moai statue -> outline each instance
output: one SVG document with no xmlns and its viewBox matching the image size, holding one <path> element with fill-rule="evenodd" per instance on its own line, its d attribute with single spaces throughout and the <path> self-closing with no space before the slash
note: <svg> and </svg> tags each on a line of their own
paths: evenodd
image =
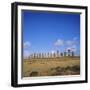
<svg viewBox="0 0 90 90">
<path fill-rule="evenodd" d="M 54 59 L 56 56 L 56 54 L 54 52 L 53 55 Z"/>
<path fill-rule="evenodd" d="M 34 52 L 34 57 L 33 57 L 34 59 L 36 54 Z"/>
<path fill-rule="evenodd" d="M 36 52 L 35 54 L 35 58 L 37 58 Z"/>
<path fill-rule="evenodd" d="M 66 52 L 64 52 L 64 56 L 66 56 Z"/>
<path fill-rule="evenodd" d="M 47 58 L 49 58 L 49 53 L 47 53 Z"/>
<path fill-rule="evenodd" d="M 63 53 L 61 51 L 61 57 L 63 57 Z"/>
<path fill-rule="evenodd" d="M 57 55 L 55 56 L 59 57 L 59 50 L 57 50 Z"/>
<path fill-rule="evenodd" d="M 38 58 L 40 58 L 40 53 L 38 53 Z"/>
<path fill-rule="evenodd" d="M 42 52 L 42 58 L 44 58 L 44 54 Z"/>
<path fill-rule="evenodd" d="M 40 58 L 42 58 L 41 52 L 40 54 Z"/>
<path fill-rule="evenodd" d="M 74 57 L 74 51 L 72 51 L 71 55 L 72 53 L 72 57 Z"/>
<path fill-rule="evenodd" d="M 68 48 L 68 56 L 70 56 L 71 52 L 70 48 L 69 50 Z"/>
<path fill-rule="evenodd" d="M 35 53 L 34 52 L 35 58 L 37 58 L 37 54 Z"/>
</svg>

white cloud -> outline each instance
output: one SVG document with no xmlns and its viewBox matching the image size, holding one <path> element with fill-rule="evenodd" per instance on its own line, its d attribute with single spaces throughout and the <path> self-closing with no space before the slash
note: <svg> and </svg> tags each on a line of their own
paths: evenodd
<svg viewBox="0 0 90 90">
<path fill-rule="evenodd" d="M 24 46 L 23 44 L 24 48 L 29 48 L 31 45 L 32 44 L 28 41 L 24 42 Z"/>
<path fill-rule="evenodd" d="M 63 46 L 64 45 L 64 41 L 60 39 L 59 39 L 53 44 L 56 46 Z"/>
<path fill-rule="evenodd" d="M 69 47 L 70 46 L 76 45 L 77 41 L 77 39 L 79 38 L 75 37 L 71 40 L 67 40 L 66 43 Z"/>
<path fill-rule="evenodd" d="M 75 44 L 76 43 L 72 40 L 67 40 L 66 43 L 68 46 L 71 46 Z"/>
</svg>

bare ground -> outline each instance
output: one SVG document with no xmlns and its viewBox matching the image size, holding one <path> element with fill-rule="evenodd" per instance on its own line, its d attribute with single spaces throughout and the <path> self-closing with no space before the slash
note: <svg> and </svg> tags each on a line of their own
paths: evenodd
<svg viewBox="0 0 90 90">
<path fill-rule="evenodd" d="M 79 75 L 80 73 L 80 58 L 78 57 L 63 57 L 59 58 L 49 58 L 35 59 L 27 60 L 23 60 L 23 64 L 22 67 L 23 65 L 22 69 L 23 73 L 22 74 L 23 77 L 27 77 L 42 76 L 49 76 L 64 75 Z"/>
</svg>

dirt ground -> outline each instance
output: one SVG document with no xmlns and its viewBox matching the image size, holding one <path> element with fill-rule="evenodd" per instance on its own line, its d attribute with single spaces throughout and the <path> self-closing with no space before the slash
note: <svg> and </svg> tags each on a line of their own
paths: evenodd
<svg viewBox="0 0 90 90">
<path fill-rule="evenodd" d="M 23 60 L 22 67 L 22 72 L 23 70 L 22 75 L 24 77 L 28 77 L 43 76 L 49 76 L 64 75 L 79 75 L 80 73 L 80 58 L 78 57 L 61 57 L 59 58 L 44 58 L 40 59 L 42 58 L 38 59 L 40 58 L 36 59 L 29 59 L 31 60 L 27 59 L 28 60 Z"/>
</svg>

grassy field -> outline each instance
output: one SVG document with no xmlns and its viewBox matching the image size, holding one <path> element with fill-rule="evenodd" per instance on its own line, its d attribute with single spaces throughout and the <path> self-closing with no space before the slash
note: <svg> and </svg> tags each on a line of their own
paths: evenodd
<svg viewBox="0 0 90 90">
<path fill-rule="evenodd" d="M 23 71 L 22 69 L 23 73 L 22 72 L 23 75 L 21 76 L 25 77 L 29 77 L 40 76 L 49 76 L 64 75 L 79 75 L 80 73 L 80 58 L 78 57 L 62 57 L 58 58 L 49 58 L 37 59 L 27 60 L 23 60 L 23 66 L 22 64 Z"/>
</svg>

